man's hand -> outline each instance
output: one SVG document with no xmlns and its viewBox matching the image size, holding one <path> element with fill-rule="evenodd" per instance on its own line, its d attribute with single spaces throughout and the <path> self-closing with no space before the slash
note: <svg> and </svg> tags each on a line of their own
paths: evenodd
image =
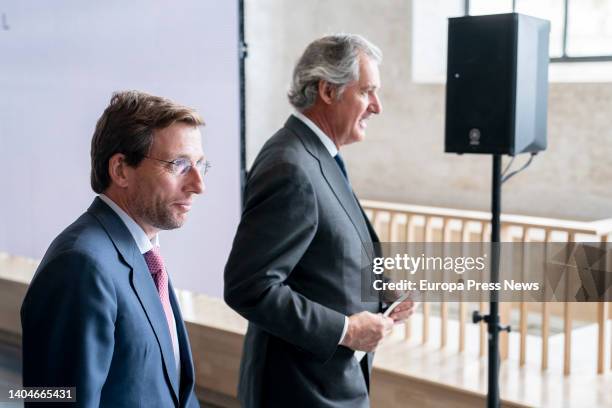
<svg viewBox="0 0 612 408">
<path fill-rule="evenodd" d="M 405 320 L 409 318 L 414 312 L 416 308 L 416 304 L 412 299 L 408 298 L 397 306 L 391 313 L 389 316 L 389 318 L 393 319 L 394 323 L 401 323 Z"/>
<path fill-rule="evenodd" d="M 369 352 L 374 351 L 384 337 L 392 331 L 394 320 L 388 317 L 385 317 L 381 314 L 375 314 L 366 311 L 349 316 L 349 322 L 347 331 L 341 345 L 354 350 L 359 350 Z"/>
</svg>

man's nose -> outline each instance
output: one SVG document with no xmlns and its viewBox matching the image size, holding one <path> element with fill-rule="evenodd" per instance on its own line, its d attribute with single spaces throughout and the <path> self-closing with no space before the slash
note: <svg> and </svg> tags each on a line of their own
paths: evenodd
<svg viewBox="0 0 612 408">
<path fill-rule="evenodd" d="M 371 101 L 370 106 L 370 112 L 375 114 L 379 114 L 382 113 L 382 104 L 380 99 L 378 95 L 374 94 Z"/>
<path fill-rule="evenodd" d="M 197 194 L 201 194 L 205 191 L 205 186 L 202 173 L 197 167 L 193 166 L 190 171 L 188 175 L 189 181 L 188 187 L 190 192 Z"/>
</svg>

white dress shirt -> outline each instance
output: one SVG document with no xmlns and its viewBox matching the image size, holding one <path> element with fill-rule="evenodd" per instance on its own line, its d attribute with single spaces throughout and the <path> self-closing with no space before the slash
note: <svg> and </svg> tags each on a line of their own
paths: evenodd
<svg viewBox="0 0 612 408">
<path fill-rule="evenodd" d="M 143 230 L 127 213 L 108 197 L 100 193 L 99 198 L 107 204 L 121 219 L 129 231 L 136 243 L 141 254 L 144 254 L 149 251 L 155 246 L 159 246 L 159 239 L 157 233 L 151 241 Z M 174 332 L 171 337 L 174 355 L 178 378 L 180 383 L 180 351 L 178 341 L 178 335 L 174 315 L 172 329 Z"/>
<path fill-rule="evenodd" d="M 293 115 L 300 120 L 307 126 L 315 133 L 331 156 L 333 159 L 339 152 L 336 146 L 329 136 L 328 136 L 313 122 L 311 120 L 301 113 L 296 111 Z M 349 321 L 348 317 L 345 315 L 345 321 L 343 330 L 338 344 L 341 344 L 345 336 L 348 329 Z"/>
</svg>

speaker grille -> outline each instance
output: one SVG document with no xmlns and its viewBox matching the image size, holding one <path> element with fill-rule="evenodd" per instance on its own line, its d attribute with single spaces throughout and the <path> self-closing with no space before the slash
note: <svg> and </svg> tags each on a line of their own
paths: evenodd
<svg viewBox="0 0 612 408">
<path fill-rule="evenodd" d="M 446 116 L 446 152 L 509 154 L 514 143 L 514 115 L 516 80 L 516 21 L 515 14 L 458 18 L 449 20 Z M 480 139 L 475 139 L 475 133 L 479 133 Z"/>
</svg>

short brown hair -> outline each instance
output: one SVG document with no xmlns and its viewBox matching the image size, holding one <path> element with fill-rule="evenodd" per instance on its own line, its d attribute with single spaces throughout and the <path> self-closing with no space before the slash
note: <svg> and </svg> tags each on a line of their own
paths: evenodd
<svg viewBox="0 0 612 408">
<path fill-rule="evenodd" d="M 196 126 L 204 125 L 204 121 L 195 110 L 178 104 L 168 99 L 137 91 L 121 91 L 114 93 L 108 106 L 98 121 L 91 142 L 91 187 L 97 193 L 102 193 L 109 187 L 111 179 L 108 170 L 108 162 L 113 155 L 120 153 L 125 155 L 127 164 L 131 166 L 137 166 L 148 153 L 153 142 L 153 130 L 163 129 L 177 122 L 181 122 Z"/>
</svg>

